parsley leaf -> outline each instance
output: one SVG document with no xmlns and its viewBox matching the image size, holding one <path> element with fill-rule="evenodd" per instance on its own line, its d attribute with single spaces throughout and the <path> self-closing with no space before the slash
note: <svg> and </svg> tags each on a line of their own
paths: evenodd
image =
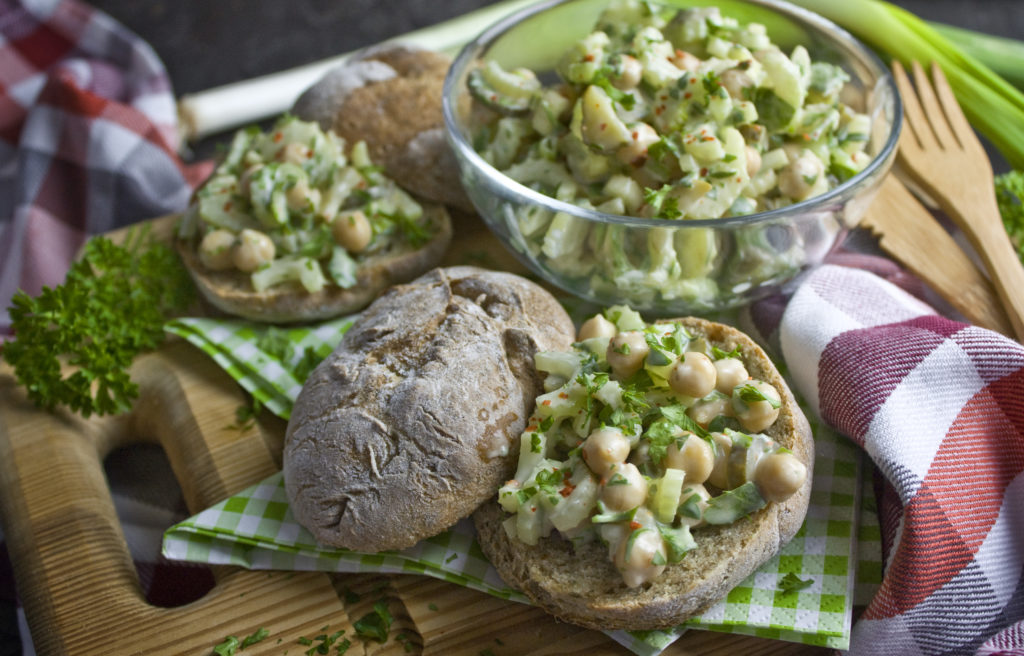
<svg viewBox="0 0 1024 656">
<path fill-rule="evenodd" d="M 3 357 L 14 369 L 17 380 L 27 388 L 29 399 L 48 410 L 62 404 L 86 417 L 127 412 L 138 395 L 138 385 L 131 380 L 128 370 L 136 355 L 159 345 L 165 337 L 163 326 L 169 316 L 184 311 L 195 297 L 195 289 L 177 254 L 166 244 L 148 242 L 145 231 L 130 233 L 124 245 L 118 245 L 105 237 L 94 237 L 86 243 L 81 258 L 72 264 L 62 285 L 45 289 L 35 299 L 21 290 L 13 298 L 9 312 L 16 338 L 4 346 Z"/>
<path fill-rule="evenodd" d="M 260 627 L 257 631 L 243 639 L 240 646 L 243 650 L 244 649 L 265 639 L 269 636 L 269 631 L 264 627 Z"/>
<path fill-rule="evenodd" d="M 795 574 L 791 572 L 785 575 L 779 582 L 779 588 L 785 593 L 802 590 L 809 587 L 813 584 L 813 579 L 802 580 Z"/>
<path fill-rule="evenodd" d="M 751 384 L 747 384 L 734 392 L 744 403 L 753 403 L 763 401 L 767 402 L 773 409 L 777 409 L 781 408 L 781 402 L 766 395 L 757 387 Z"/>
<path fill-rule="evenodd" d="M 234 656 L 236 653 L 240 643 L 237 637 L 233 636 L 227 636 L 224 640 L 213 648 L 213 653 L 219 656 Z"/>
</svg>

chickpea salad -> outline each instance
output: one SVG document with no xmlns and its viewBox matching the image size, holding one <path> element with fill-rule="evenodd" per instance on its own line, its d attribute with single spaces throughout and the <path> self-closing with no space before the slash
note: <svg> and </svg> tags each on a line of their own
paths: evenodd
<svg viewBox="0 0 1024 656">
<path fill-rule="evenodd" d="M 839 97 L 849 77 L 840 67 L 812 59 L 801 44 L 787 54 L 770 41 L 763 24 L 742 24 L 712 8 L 676 10 L 637 0 L 617 0 L 600 16 L 595 30 L 566 53 L 557 66 L 558 83 L 544 87 L 533 70 L 504 71 L 494 60 L 472 72 L 467 81 L 474 99 L 492 111 L 475 113 L 474 144 L 485 159 L 511 177 L 548 195 L 614 214 L 667 219 L 710 219 L 774 209 L 820 194 L 861 171 L 871 158 L 865 151 L 871 119 L 845 105 Z"/>
<path fill-rule="evenodd" d="M 324 132 L 316 122 L 305 122 L 286 114 L 266 134 L 256 126 L 237 132 L 225 155 L 207 182 L 198 190 L 178 229 L 182 238 L 197 237 L 200 263 L 210 271 L 238 271 L 247 274 L 256 293 L 287 283 L 296 283 L 311 294 L 331 285 L 347 289 L 356 285 L 358 264 L 367 257 L 401 246 L 416 248 L 430 240 L 433 231 L 420 205 L 371 163 L 365 143 L 356 142 L 346 154 L 344 140 L 331 131 Z"/>
<path fill-rule="evenodd" d="M 535 357 L 537 369 L 547 374 L 545 389 L 522 436 L 516 476 L 499 489 L 498 502 L 510 515 L 502 525 L 509 536 L 532 546 L 554 531 L 576 545 L 597 540 L 608 546 L 609 557 L 629 588 L 656 580 L 667 568 L 697 546 L 690 530 L 705 525 L 730 524 L 772 502 L 783 502 L 798 491 L 807 478 L 807 467 L 794 454 L 762 432 L 777 420 L 781 404 L 779 391 L 769 383 L 751 378 L 738 352 L 724 352 L 677 322 L 646 324 L 636 311 L 617 305 L 583 323 L 572 352 L 539 352 Z"/>
<path fill-rule="evenodd" d="M 685 227 L 685 220 L 726 218 L 777 209 L 824 193 L 863 170 L 873 158 L 866 152 L 872 120 L 843 101 L 850 77 L 839 65 L 813 60 L 802 44 L 787 52 L 771 41 L 763 24 L 739 22 L 712 7 L 679 10 L 640 0 L 614 0 L 598 19 L 594 30 L 563 54 L 552 73 L 538 74 L 526 68 L 507 70 L 491 59 L 469 73 L 466 84 L 474 101 L 468 128 L 474 149 L 495 168 L 531 189 L 565 202 L 611 214 L 666 220 L 666 228 L 640 228 L 587 221 L 529 206 L 517 214 L 521 249 L 590 297 L 678 309 L 680 299 L 692 310 L 716 309 L 754 285 L 788 279 L 802 267 L 804 252 L 801 236 L 781 225 L 740 227 L 730 231 Z"/>
</svg>

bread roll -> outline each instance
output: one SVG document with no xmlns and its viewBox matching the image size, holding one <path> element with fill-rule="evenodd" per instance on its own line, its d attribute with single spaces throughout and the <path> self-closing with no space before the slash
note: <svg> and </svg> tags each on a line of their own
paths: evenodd
<svg viewBox="0 0 1024 656">
<path fill-rule="evenodd" d="M 715 603 L 770 558 L 796 534 L 806 514 L 810 495 L 814 447 L 809 425 L 787 385 L 763 350 L 751 338 L 734 328 L 700 319 L 689 318 L 680 320 L 690 331 L 705 335 L 712 344 L 728 352 L 738 347 L 750 375 L 773 385 L 780 393 L 782 404 L 777 421 L 763 432 L 793 452 L 809 469 L 803 487 L 782 503 L 773 503 L 729 525 L 703 526 L 692 531 L 698 545 L 677 564 L 669 565 L 654 582 L 634 588 L 627 587 L 609 557 L 608 548 L 599 542 L 587 543 L 575 551 L 571 543 L 554 533 L 532 547 L 508 536 L 501 524 L 507 516 L 495 499 L 485 504 L 472 515 L 483 550 L 507 583 L 521 590 L 536 604 L 560 619 L 590 628 L 639 630 L 662 629 L 675 626 Z"/>
</svg>

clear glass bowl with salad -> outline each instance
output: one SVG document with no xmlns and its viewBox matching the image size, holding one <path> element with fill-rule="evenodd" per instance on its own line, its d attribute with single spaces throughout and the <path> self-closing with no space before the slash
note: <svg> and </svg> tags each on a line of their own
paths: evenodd
<svg viewBox="0 0 1024 656">
<path fill-rule="evenodd" d="M 821 260 L 859 221 L 893 162 L 901 118 L 901 102 L 887 69 L 875 55 L 845 31 L 813 13 L 777 0 L 654 3 L 637 0 L 570 0 L 543 3 L 500 20 L 463 49 L 449 72 L 443 96 L 446 125 L 467 193 L 490 228 L 528 267 L 550 282 L 582 298 L 604 305 L 625 303 L 642 310 L 664 315 L 710 312 L 742 305 L 775 291 Z"/>
</svg>

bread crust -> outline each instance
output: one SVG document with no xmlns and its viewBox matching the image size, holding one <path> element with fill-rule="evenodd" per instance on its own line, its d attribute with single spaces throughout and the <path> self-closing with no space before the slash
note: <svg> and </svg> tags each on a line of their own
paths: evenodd
<svg viewBox="0 0 1024 656">
<path fill-rule="evenodd" d="M 814 445 L 810 427 L 784 380 L 762 349 L 749 337 L 735 328 L 697 318 L 676 319 L 690 329 L 706 335 L 710 342 L 728 352 L 737 346 L 751 376 L 770 383 L 779 391 L 782 403 L 778 420 L 765 433 L 790 450 L 809 468 L 805 484 L 784 503 L 774 503 L 730 525 L 701 527 L 692 532 L 698 546 L 679 563 L 668 567 L 654 583 L 632 589 L 627 587 L 610 560 L 607 548 L 598 542 L 588 543 L 575 552 L 571 543 L 553 534 L 532 547 L 508 537 L 501 524 L 507 515 L 493 498 L 472 515 L 483 550 L 505 582 L 523 591 L 538 606 L 565 621 L 595 629 L 649 630 L 673 627 L 708 608 L 779 551 L 799 530 L 808 509 L 814 458 Z"/>
<path fill-rule="evenodd" d="M 316 293 L 309 293 L 297 282 L 288 282 L 257 293 L 251 286 L 250 275 L 236 270 L 213 271 L 203 267 L 198 254 L 198 235 L 190 239 L 177 239 L 177 250 L 203 298 L 223 312 L 255 321 L 282 323 L 316 321 L 355 312 L 365 307 L 384 290 L 394 284 L 409 281 L 433 267 L 441 260 L 451 240 L 452 232 L 450 215 L 442 205 L 421 204 L 434 234 L 429 242 L 417 248 L 406 245 L 397 246 L 382 253 L 373 255 L 360 262 L 355 286 L 345 289 L 330 284 Z"/>
<path fill-rule="evenodd" d="M 573 324 L 551 293 L 520 276 L 465 266 L 434 270 L 407 285 L 395 286 L 371 305 L 347 333 L 336 350 L 311 374 L 296 402 L 286 432 L 283 463 L 285 486 L 296 519 L 323 545 L 372 552 L 405 548 L 444 530 L 479 506 L 515 471 L 519 438 L 543 384 L 532 362 L 537 350 L 568 349 L 573 339 Z"/>
</svg>

